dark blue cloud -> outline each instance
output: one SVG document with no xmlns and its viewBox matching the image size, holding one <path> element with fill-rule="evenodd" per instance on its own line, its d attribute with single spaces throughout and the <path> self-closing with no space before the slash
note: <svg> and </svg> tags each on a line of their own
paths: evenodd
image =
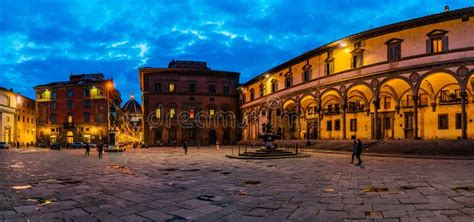
<svg viewBox="0 0 474 222">
<path fill-rule="evenodd" d="M 148 66 L 165 67 L 170 59 L 186 59 L 207 61 L 213 69 L 226 70 L 241 72 L 241 83 L 268 69 L 302 53 L 342 37 L 379 26 L 426 15 L 441 12 L 447 3 L 454 9 L 470 6 L 468 1 L 457 0 L 445 1 L 417 0 L 410 1 L 394 0 L 381 1 L 355 0 L 304 0 L 300 1 L 282 0 L 270 1 L 266 0 L 254 1 L 237 0 L 229 1 L 199 0 L 180 1 L 170 0 L 125 0 L 121 1 L 71 0 L 3 0 L 0 9 L 0 68 L 1 86 L 12 88 L 34 98 L 33 86 L 54 81 L 67 80 L 71 73 L 90 73 L 101 72 L 109 77 L 113 77 L 124 98 L 132 91 L 139 95 L 138 67 Z"/>
</svg>

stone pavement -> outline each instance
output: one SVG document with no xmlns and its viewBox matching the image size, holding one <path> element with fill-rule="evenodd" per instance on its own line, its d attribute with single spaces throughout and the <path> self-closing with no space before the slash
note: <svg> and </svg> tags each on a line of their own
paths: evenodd
<svg viewBox="0 0 474 222">
<path fill-rule="evenodd" d="M 0 151 L 0 221 L 72 221 L 179 221 L 184 220 L 207 221 L 474 221 L 474 160 L 439 160 L 378 157 L 364 157 L 364 165 L 360 167 L 350 164 L 350 155 L 312 153 L 310 158 L 273 160 L 238 160 L 225 158 L 231 151 L 228 147 L 218 151 L 211 148 L 198 149 L 191 147 L 186 157 L 181 148 L 160 148 L 129 150 L 123 153 L 107 153 L 99 160 L 95 151 L 88 157 L 82 156 L 84 150 L 68 150 L 54 151 L 38 149 Z"/>
</svg>

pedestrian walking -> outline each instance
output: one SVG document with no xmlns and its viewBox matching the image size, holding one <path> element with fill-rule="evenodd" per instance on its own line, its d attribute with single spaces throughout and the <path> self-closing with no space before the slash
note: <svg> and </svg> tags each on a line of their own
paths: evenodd
<svg viewBox="0 0 474 222">
<path fill-rule="evenodd" d="M 186 155 L 187 155 L 188 147 L 188 146 L 187 142 L 185 142 L 183 143 L 183 147 L 185 154 Z"/>
<path fill-rule="evenodd" d="M 86 153 L 85 151 L 84 156 L 89 156 L 90 152 L 90 147 L 88 143 L 86 142 L 84 142 L 86 150 Z"/>
<path fill-rule="evenodd" d="M 355 139 L 353 142 L 353 146 L 351 164 L 354 162 L 354 157 L 360 158 L 358 156 L 357 157 L 358 147 L 358 143 Z M 359 162 L 360 162 L 360 160 L 359 158 Z"/>
<path fill-rule="evenodd" d="M 359 161 L 360 162 L 356 165 L 361 165 L 362 163 L 361 157 L 360 159 L 363 149 L 363 145 L 360 139 L 357 139 L 357 152 L 356 156 Z"/>
<path fill-rule="evenodd" d="M 220 143 L 217 139 L 216 144 L 216 150 L 219 151 L 220 151 Z"/>
<path fill-rule="evenodd" d="M 103 158 L 102 157 L 104 146 L 104 144 L 102 143 L 98 145 L 97 149 L 99 158 Z"/>
<path fill-rule="evenodd" d="M 20 148 L 20 144 L 17 140 L 17 142 L 16 145 L 18 150 Z"/>
</svg>

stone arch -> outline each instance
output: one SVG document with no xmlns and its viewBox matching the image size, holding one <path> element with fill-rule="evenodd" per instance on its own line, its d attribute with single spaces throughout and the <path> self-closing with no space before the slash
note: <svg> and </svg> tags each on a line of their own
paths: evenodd
<svg viewBox="0 0 474 222">
<path fill-rule="evenodd" d="M 419 90 L 431 91 L 431 98 L 433 101 L 437 99 L 442 91 L 447 88 L 458 88 L 463 91 L 462 81 L 457 77 L 455 73 L 445 69 L 441 69 L 439 70 L 431 71 L 422 76 L 419 80 L 416 85 L 416 94 L 419 94 Z"/>
<path fill-rule="evenodd" d="M 474 69 L 469 72 L 469 73 L 465 78 L 465 79 L 462 85 L 463 85 L 463 88 L 470 92 L 471 98 L 474 100 L 472 93 L 474 92 Z"/>
<path fill-rule="evenodd" d="M 327 94 L 333 92 L 340 98 L 342 99 L 343 97 L 341 93 L 338 89 L 332 87 L 330 88 L 325 89 L 320 93 L 320 97 L 321 99 Z"/>
<path fill-rule="evenodd" d="M 462 82 L 455 72 L 452 71 L 447 69 L 434 69 L 436 70 L 432 70 L 422 75 L 418 80 L 414 88 L 414 94 L 418 94 L 418 91 L 420 87 L 424 80 L 428 79 L 432 79 L 432 76 L 435 75 L 437 76 L 442 75 L 447 75 L 452 77 L 459 85 L 462 91 L 463 90 L 462 83 Z"/>
<path fill-rule="evenodd" d="M 317 99 L 314 95 L 310 94 L 306 94 L 302 95 L 300 100 L 299 101 L 301 107 L 300 107 L 303 112 L 305 112 L 308 107 L 313 104 L 317 104 Z"/>
<path fill-rule="evenodd" d="M 381 89 L 382 89 L 383 86 L 390 82 L 397 81 L 401 81 L 400 83 L 404 82 L 405 83 L 409 86 L 409 89 L 411 89 L 413 93 L 414 91 L 414 86 L 409 80 L 409 79 L 403 76 L 402 76 L 396 75 L 398 76 L 391 76 L 384 79 L 379 83 L 376 90 L 375 91 L 375 96 L 378 97 Z"/>
<path fill-rule="evenodd" d="M 359 81 L 351 85 L 348 89 L 344 99 L 344 102 L 349 103 L 348 105 L 353 107 L 348 108 L 352 110 L 350 111 L 355 111 L 355 109 L 366 109 L 364 108 L 370 109 L 370 104 L 374 97 L 374 91 L 370 84 L 363 82 Z M 351 98 L 355 98 L 358 97 L 365 103 L 363 105 L 359 104 L 356 104 L 359 102 L 355 101 L 351 104 L 350 101 L 353 99 Z"/>
<path fill-rule="evenodd" d="M 287 99 L 282 103 L 282 109 L 285 110 L 290 106 L 293 104 L 296 108 L 297 101 L 295 99 L 291 98 Z"/>
<path fill-rule="evenodd" d="M 346 91 L 344 101 L 345 99 L 346 101 L 347 97 L 351 91 L 352 90 L 357 87 L 364 86 L 372 93 L 372 98 L 374 94 L 375 96 L 375 92 L 374 90 L 369 83 L 362 81 L 359 80 L 350 85 Z M 369 102 L 371 100 L 370 98 Z"/>
</svg>

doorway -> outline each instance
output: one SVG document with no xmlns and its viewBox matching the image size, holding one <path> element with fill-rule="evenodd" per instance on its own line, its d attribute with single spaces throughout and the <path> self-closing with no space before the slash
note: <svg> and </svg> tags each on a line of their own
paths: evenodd
<svg viewBox="0 0 474 222">
<path fill-rule="evenodd" d="M 11 140 L 11 128 L 9 127 L 5 127 L 4 130 L 5 134 L 4 135 L 5 139 L 4 137 L 4 142 L 9 143 L 13 142 Z"/>
<path fill-rule="evenodd" d="M 309 119 L 307 122 L 307 130 L 306 139 L 317 139 L 318 131 L 318 123 L 317 119 Z"/>
<path fill-rule="evenodd" d="M 404 121 L 405 125 L 404 129 L 405 139 L 412 139 L 414 138 L 414 134 L 413 123 L 414 116 L 413 112 L 405 112 L 404 117 L 405 115 Z"/>
<path fill-rule="evenodd" d="M 209 145 L 215 145 L 216 141 L 216 131 L 212 129 L 212 130 L 209 131 L 209 136 L 208 134 L 209 141 Z"/>
</svg>

